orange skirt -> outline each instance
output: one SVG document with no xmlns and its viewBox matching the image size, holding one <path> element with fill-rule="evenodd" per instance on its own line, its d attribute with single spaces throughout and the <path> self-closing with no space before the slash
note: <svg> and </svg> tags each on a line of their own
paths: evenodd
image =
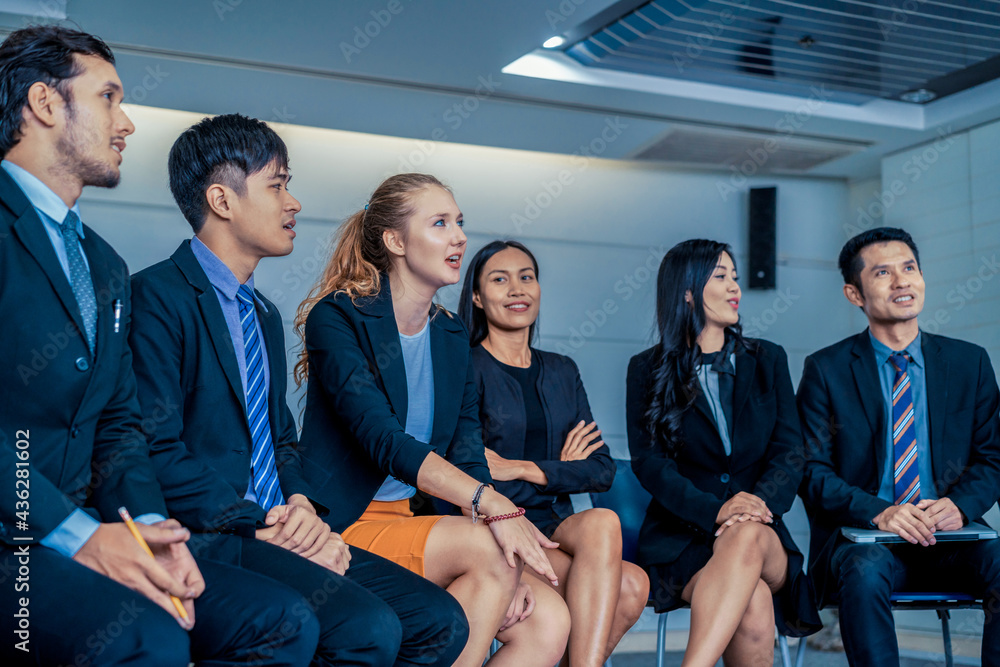
<svg viewBox="0 0 1000 667">
<path fill-rule="evenodd" d="M 433 526 L 444 516 L 423 516 L 415 517 L 410 509 L 408 499 L 388 502 L 373 500 L 358 520 L 342 532 L 342 537 L 347 544 L 374 553 L 395 563 L 419 575 L 424 577 L 424 552 L 429 534 Z"/>
</svg>

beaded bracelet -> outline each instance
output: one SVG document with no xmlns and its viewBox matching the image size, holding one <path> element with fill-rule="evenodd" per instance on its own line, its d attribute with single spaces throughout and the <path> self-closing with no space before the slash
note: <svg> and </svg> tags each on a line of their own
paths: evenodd
<svg viewBox="0 0 1000 667">
<path fill-rule="evenodd" d="M 525 509 L 522 507 L 518 507 L 516 512 L 506 514 L 487 517 L 483 519 L 484 524 L 488 525 L 491 523 L 508 519 L 515 518 L 525 515 Z"/>
</svg>

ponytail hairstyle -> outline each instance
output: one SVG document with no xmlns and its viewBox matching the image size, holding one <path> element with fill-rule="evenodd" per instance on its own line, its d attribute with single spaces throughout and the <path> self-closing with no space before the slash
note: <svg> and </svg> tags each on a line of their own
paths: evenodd
<svg viewBox="0 0 1000 667">
<path fill-rule="evenodd" d="M 319 280 L 298 308 L 294 322 L 294 331 L 301 338 L 302 348 L 292 376 L 299 387 L 308 379 L 308 355 L 305 343 L 305 326 L 308 315 L 317 302 L 333 292 L 345 293 L 356 304 L 357 299 L 377 295 L 381 288 L 381 275 L 391 270 L 391 256 L 383 242 L 383 232 L 388 231 L 405 232 L 407 222 L 414 211 L 412 200 L 414 194 L 433 185 L 451 191 L 432 174 L 406 173 L 389 177 L 376 188 L 364 208 L 350 216 L 338 230 L 336 246 Z"/>
<path fill-rule="evenodd" d="M 469 333 L 471 347 L 475 347 L 485 339 L 489 332 L 488 323 L 484 310 L 475 306 L 473 302 L 474 293 L 480 292 L 480 281 L 482 272 L 487 262 L 496 254 L 509 248 L 513 248 L 524 252 L 531 261 L 535 272 L 535 278 L 538 279 L 538 263 L 532 252 L 523 244 L 514 240 L 494 240 L 482 248 L 474 255 L 467 271 L 460 298 L 458 313 Z M 537 318 L 529 327 L 529 343 L 534 340 L 537 322 Z"/>
<path fill-rule="evenodd" d="M 656 345 L 652 368 L 652 384 L 648 391 L 648 405 L 643 417 L 653 444 L 663 443 L 669 456 L 674 456 L 682 446 L 681 418 L 697 397 L 697 369 L 700 363 L 700 351 L 696 341 L 706 324 L 703 292 L 716 267 L 722 253 L 726 252 L 736 261 L 729 244 L 695 238 L 678 244 L 667 252 L 660 265 L 657 278 L 657 329 L 660 342 Z M 726 327 L 726 338 L 745 348 L 750 347 L 743 337 L 741 323 Z M 691 303 L 686 303 L 686 292 L 691 293 Z"/>
</svg>

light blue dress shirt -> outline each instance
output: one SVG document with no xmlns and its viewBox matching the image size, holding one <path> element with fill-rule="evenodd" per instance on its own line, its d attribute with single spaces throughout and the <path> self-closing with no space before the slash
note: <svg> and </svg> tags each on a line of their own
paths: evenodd
<svg viewBox="0 0 1000 667">
<path fill-rule="evenodd" d="M 76 230 L 79 237 L 84 239 L 84 228 L 79 216 L 79 203 L 70 208 L 43 182 L 25 169 L 4 159 L 0 165 L 21 189 L 34 208 L 42 222 L 66 278 L 70 282 L 69 264 L 64 239 L 61 232 L 60 225 L 70 210 L 78 215 Z M 73 557 L 98 528 L 101 523 L 78 507 L 52 531 L 41 540 L 41 544 L 69 557 Z M 134 518 L 137 522 L 149 524 L 164 520 L 163 516 L 151 513 Z M 89 271 L 89 263 L 85 253 L 81 253 L 85 264 Z"/>
<path fill-rule="evenodd" d="M 929 420 L 926 399 L 925 368 L 921 347 L 921 335 L 919 334 L 904 351 L 908 353 L 910 360 L 907 370 L 910 379 L 911 393 L 914 405 L 914 423 L 917 442 L 917 463 L 920 480 L 920 499 L 937 499 L 936 488 L 933 477 L 928 424 Z M 896 371 L 889 358 L 895 351 L 876 339 L 869 329 L 869 337 L 874 351 L 883 400 L 884 423 L 889 425 L 893 424 L 891 393 Z M 895 458 L 892 428 L 888 426 L 885 430 L 885 439 L 886 457 L 878 497 L 890 503 L 895 501 L 894 476 Z"/>
<path fill-rule="evenodd" d="M 245 345 L 237 295 L 241 284 L 226 264 L 198 238 L 194 237 L 191 241 L 191 249 L 213 286 L 221 307 L 234 348 L 244 394 L 245 407 L 248 380 L 246 362 Z M 255 317 L 255 324 L 261 351 L 265 386 L 269 390 L 269 367 L 265 339 L 261 331 L 259 318 Z M 252 502 L 258 502 L 251 475 L 244 498 Z M 266 313 L 266 306 L 255 294 L 255 303 Z M 254 279 L 252 274 L 245 283 L 252 291 L 254 287 Z"/>
<path fill-rule="evenodd" d="M 429 319 L 423 329 L 415 335 L 399 335 L 407 383 L 407 417 L 404 429 L 406 433 L 421 442 L 429 443 L 432 435 L 434 408 L 434 381 L 430 339 Z M 373 500 L 386 501 L 395 501 L 411 498 L 417 490 L 410 485 L 390 476 L 383 482 Z"/>
</svg>

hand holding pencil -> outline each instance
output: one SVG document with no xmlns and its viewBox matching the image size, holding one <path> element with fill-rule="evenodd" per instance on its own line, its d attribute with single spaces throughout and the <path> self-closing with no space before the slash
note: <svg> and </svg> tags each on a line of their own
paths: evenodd
<svg viewBox="0 0 1000 667">
<path fill-rule="evenodd" d="M 150 557 L 155 559 L 154 554 L 141 534 L 126 508 L 123 505 L 118 511 L 130 532 L 142 548 Z M 179 615 L 185 621 L 190 623 L 190 617 L 180 600 L 177 596 L 171 594 L 170 597 L 172 603 Z"/>
<path fill-rule="evenodd" d="M 147 597 L 173 616 L 181 627 L 189 630 L 195 623 L 193 600 L 204 590 L 204 581 L 198 568 L 185 543 L 191 534 L 173 519 L 150 525 L 132 524 L 151 551 L 144 551 L 126 523 L 101 523 L 98 528 L 73 557 L 75 561 Z M 171 595 L 176 598 L 187 616 L 186 620 L 171 600 Z"/>
</svg>

